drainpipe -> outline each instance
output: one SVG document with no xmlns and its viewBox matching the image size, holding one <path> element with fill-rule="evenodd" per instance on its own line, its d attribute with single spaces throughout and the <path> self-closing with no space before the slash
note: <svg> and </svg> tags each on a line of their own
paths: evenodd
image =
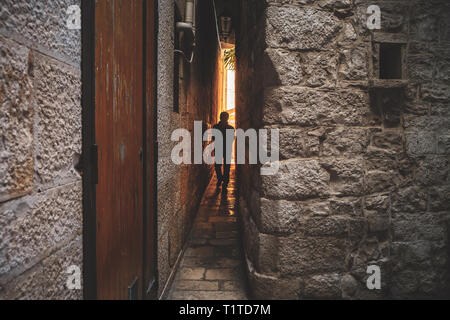
<svg viewBox="0 0 450 320">
<path fill-rule="evenodd" d="M 176 25 L 177 31 L 181 31 L 189 33 L 195 41 L 194 35 L 195 37 L 195 1 L 193 0 L 188 0 L 186 1 L 185 12 L 185 21 L 183 22 L 178 22 Z"/>
<path fill-rule="evenodd" d="M 175 52 L 183 55 L 187 62 L 192 63 L 194 57 L 195 37 L 195 0 L 187 0 L 185 8 L 185 22 L 177 22 L 176 26 L 177 32 L 184 32 L 184 34 L 188 36 L 192 43 L 192 50 L 191 57 L 187 58 L 185 52 L 180 50 L 175 50 Z"/>
</svg>

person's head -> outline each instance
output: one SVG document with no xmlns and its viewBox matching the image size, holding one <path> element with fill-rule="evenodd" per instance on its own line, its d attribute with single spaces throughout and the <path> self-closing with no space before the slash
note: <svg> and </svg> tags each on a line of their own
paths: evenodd
<svg viewBox="0 0 450 320">
<path fill-rule="evenodd" d="M 220 115 L 220 121 L 223 122 L 228 122 L 230 116 L 229 113 L 225 112 L 222 112 Z"/>
</svg>

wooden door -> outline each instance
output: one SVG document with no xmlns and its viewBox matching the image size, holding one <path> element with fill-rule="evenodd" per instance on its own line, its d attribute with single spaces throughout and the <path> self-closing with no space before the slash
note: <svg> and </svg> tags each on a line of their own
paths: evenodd
<svg viewBox="0 0 450 320">
<path fill-rule="evenodd" d="M 96 267 L 97 299 L 139 299 L 143 297 L 144 277 L 144 128 L 145 79 L 144 21 L 144 0 L 97 0 L 95 6 L 95 137 L 98 150 L 98 183 L 96 188 Z"/>
</svg>

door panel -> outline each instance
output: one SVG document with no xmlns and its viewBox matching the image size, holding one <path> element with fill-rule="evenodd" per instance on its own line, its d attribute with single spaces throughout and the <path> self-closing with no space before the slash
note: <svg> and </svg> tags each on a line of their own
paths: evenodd
<svg viewBox="0 0 450 320">
<path fill-rule="evenodd" d="M 142 298 L 143 278 L 143 247 L 144 243 L 143 228 L 143 207 L 144 203 L 143 186 L 144 168 L 143 164 L 144 100 L 144 62 L 143 49 L 144 13 L 142 0 L 98 0 L 95 9 L 95 120 L 96 142 L 98 146 L 98 184 L 96 188 L 96 235 L 97 267 L 97 298 L 102 299 L 129 299 L 129 288 L 137 279 L 136 298 Z"/>
</svg>

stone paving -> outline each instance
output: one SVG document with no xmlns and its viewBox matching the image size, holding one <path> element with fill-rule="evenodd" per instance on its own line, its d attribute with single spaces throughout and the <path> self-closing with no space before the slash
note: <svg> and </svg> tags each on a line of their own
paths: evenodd
<svg viewBox="0 0 450 320">
<path fill-rule="evenodd" d="M 236 195 L 236 186 L 235 171 L 232 167 L 229 187 L 225 189 L 216 187 L 216 177 L 212 180 L 206 191 L 201 203 L 188 244 L 188 247 L 181 262 L 168 296 L 168 300 L 236 300 L 247 299 L 246 290 L 246 284 L 242 262 L 239 240 Z"/>
</svg>

